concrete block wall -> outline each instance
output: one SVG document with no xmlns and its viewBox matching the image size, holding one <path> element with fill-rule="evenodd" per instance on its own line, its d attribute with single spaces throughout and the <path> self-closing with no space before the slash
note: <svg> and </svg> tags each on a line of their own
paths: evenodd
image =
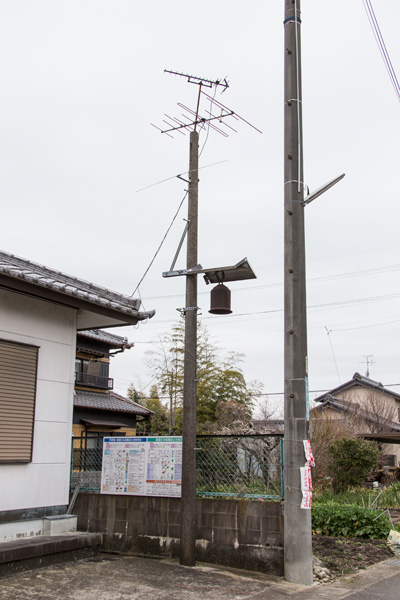
<svg viewBox="0 0 400 600">
<path fill-rule="evenodd" d="M 279 575 L 283 575 L 283 531 L 281 503 L 244 500 L 240 501 L 234 500 L 202 499 L 198 498 L 196 509 L 196 560 Z M 180 520 L 180 498 L 164 498 L 109 495 L 83 492 L 78 495 L 74 509 L 78 519 L 78 530 L 103 533 L 104 550 L 124 552 L 153 556 L 179 556 Z"/>
</svg>

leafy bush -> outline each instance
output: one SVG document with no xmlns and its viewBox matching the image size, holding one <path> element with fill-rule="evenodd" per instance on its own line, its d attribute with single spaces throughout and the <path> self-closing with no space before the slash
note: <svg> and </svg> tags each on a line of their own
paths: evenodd
<svg viewBox="0 0 400 600">
<path fill-rule="evenodd" d="M 323 504 L 316 502 L 313 503 L 312 510 L 312 526 L 313 534 L 337 537 L 371 539 L 383 539 L 387 537 L 391 528 L 387 513 L 380 513 L 375 510 L 359 506 L 355 504 L 341 504 L 331 501 Z"/>
<path fill-rule="evenodd" d="M 328 450 L 329 455 L 331 460 L 328 468 L 329 472 L 333 479 L 333 485 L 335 492 L 342 492 L 350 487 L 356 486 L 361 484 L 372 470 L 376 469 L 378 464 L 379 450 L 376 443 L 367 441 L 360 438 L 352 439 L 345 437 L 334 442 Z"/>
</svg>

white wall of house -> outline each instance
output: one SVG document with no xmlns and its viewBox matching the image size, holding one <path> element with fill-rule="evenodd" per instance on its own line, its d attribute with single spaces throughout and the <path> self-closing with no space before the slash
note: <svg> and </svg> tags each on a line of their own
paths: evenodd
<svg viewBox="0 0 400 600">
<path fill-rule="evenodd" d="M 68 503 L 71 442 L 76 334 L 76 310 L 72 308 L 6 290 L 0 289 L 0 338 L 6 340 L 39 346 L 33 448 L 32 462 L 28 464 L 0 464 L 0 511 L 64 505 Z"/>
<path fill-rule="evenodd" d="M 384 419 L 393 420 L 391 421 L 399 422 L 399 417 L 400 401 L 393 397 L 386 392 L 382 392 L 377 389 L 371 389 L 361 386 L 343 390 L 335 393 L 335 397 L 355 404 L 359 404 L 360 407 Z"/>
</svg>

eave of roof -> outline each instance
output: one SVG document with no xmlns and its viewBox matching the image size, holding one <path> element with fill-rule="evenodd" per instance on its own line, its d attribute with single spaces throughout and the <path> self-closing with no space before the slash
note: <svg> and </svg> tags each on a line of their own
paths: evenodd
<svg viewBox="0 0 400 600">
<path fill-rule="evenodd" d="M 386 388 L 379 382 L 373 380 L 367 377 L 363 376 L 358 373 L 355 373 L 352 379 L 329 391 L 315 398 L 314 402 L 323 402 L 325 398 L 328 394 L 334 396 L 338 393 L 344 390 L 348 389 L 352 387 L 360 386 L 387 394 L 399 400 L 400 400 L 400 395 Z"/>
<path fill-rule="evenodd" d="M 111 412 L 125 413 L 134 414 L 150 418 L 153 413 L 154 412 L 114 392 L 103 393 L 97 392 L 91 392 L 76 390 L 74 398 L 74 407 L 77 407 L 92 410 L 99 410 Z"/>
<path fill-rule="evenodd" d="M 81 419 L 81 422 L 90 427 L 108 427 L 111 429 L 118 429 L 122 427 L 130 427 L 130 424 L 127 422 L 121 422 L 109 421 L 105 419 L 97 420 L 99 419 Z M 129 420 L 128 418 L 127 421 Z"/>
<path fill-rule="evenodd" d="M 32 296 L 70 306 L 78 309 L 77 329 L 95 329 L 136 323 L 152 317 L 156 311 L 142 312 L 138 311 L 141 304 L 140 300 L 126 296 L 78 278 L 63 273 L 5 252 L 0 250 L 0 286 Z"/>
<path fill-rule="evenodd" d="M 382 443 L 395 444 L 400 444 L 400 431 L 395 433 L 377 433 L 375 434 L 371 433 L 361 434 L 357 434 L 357 437 L 361 437 L 361 438 L 374 441 L 378 441 Z"/>
<path fill-rule="evenodd" d="M 78 332 L 78 341 L 80 337 L 81 337 L 101 342 L 105 342 L 111 348 L 119 348 L 123 347 L 126 349 L 132 348 L 134 344 L 129 343 L 127 337 L 119 336 L 108 332 L 103 330 L 93 329 L 95 330 L 83 330 Z"/>
</svg>

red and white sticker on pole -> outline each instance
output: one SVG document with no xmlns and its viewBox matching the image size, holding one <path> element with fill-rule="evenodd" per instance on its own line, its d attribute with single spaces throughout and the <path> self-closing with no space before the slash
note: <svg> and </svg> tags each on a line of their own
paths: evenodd
<svg viewBox="0 0 400 600">
<path fill-rule="evenodd" d="M 311 509 L 312 501 L 312 482 L 311 467 L 316 465 L 312 453 L 310 442 L 308 439 L 303 441 L 306 462 L 305 466 L 300 468 L 301 485 L 302 497 L 302 501 L 300 507 L 303 509 Z"/>
</svg>

